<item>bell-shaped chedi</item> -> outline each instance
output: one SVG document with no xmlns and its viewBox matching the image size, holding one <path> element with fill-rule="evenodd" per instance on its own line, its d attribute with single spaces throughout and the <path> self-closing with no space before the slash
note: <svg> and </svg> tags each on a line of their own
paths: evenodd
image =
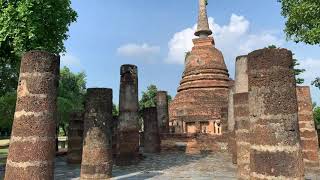
<svg viewBox="0 0 320 180">
<path fill-rule="evenodd" d="M 223 118 L 227 112 L 229 85 L 229 74 L 222 54 L 215 46 L 213 37 L 209 37 L 212 33 L 209 27 L 206 8 L 207 4 L 207 0 L 199 0 L 199 14 L 198 27 L 195 35 L 199 37 L 193 40 L 194 46 L 186 58 L 185 64 L 185 68 L 176 97 L 170 105 L 170 121 L 171 131 L 178 133 L 197 133 L 216 134 L 220 135 L 227 130 L 227 118 Z"/>
</svg>

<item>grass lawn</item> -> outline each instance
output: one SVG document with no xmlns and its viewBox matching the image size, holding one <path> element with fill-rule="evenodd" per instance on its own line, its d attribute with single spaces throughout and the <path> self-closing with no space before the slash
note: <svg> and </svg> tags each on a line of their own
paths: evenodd
<svg viewBox="0 0 320 180">
<path fill-rule="evenodd" d="M 8 153 L 8 149 L 6 148 L 2 149 L 0 149 L 0 164 L 5 164 L 6 158 Z"/>
</svg>

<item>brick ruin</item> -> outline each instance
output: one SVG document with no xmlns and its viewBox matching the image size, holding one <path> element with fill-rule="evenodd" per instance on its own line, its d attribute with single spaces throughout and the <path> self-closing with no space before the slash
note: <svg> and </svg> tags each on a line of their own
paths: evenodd
<svg viewBox="0 0 320 180">
<path fill-rule="evenodd" d="M 156 104 L 158 120 L 159 132 L 164 133 L 169 133 L 169 118 L 168 101 L 168 93 L 165 91 L 158 91 L 156 97 Z"/>
<path fill-rule="evenodd" d="M 221 52 L 214 47 L 214 39 L 208 36 L 213 33 L 209 28 L 206 11 L 206 0 L 199 0 L 200 6 L 198 28 L 195 34 L 198 38 L 193 40 L 194 47 L 186 59 L 185 68 L 177 94 L 172 103 L 168 104 L 167 92 L 161 91 L 157 93 L 157 107 L 148 108 L 143 110 L 144 131 L 139 138 L 138 69 L 136 65 L 122 65 L 120 71 L 119 117 L 112 117 L 112 89 L 100 88 L 92 88 L 87 90 L 85 113 L 77 112 L 70 114 L 70 124 L 67 162 L 72 163 L 81 163 L 81 179 L 107 179 L 112 177 L 112 165 L 126 166 L 139 163 L 141 153 L 157 153 L 165 151 L 179 151 L 190 154 L 197 154 L 230 150 L 238 169 L 237 174 L 239 179 L 304 179 L 304 167 L 319 167 L 318 143 L 312 115 L 312 103 L 309 87 L 296 87 L 293 69 L 292 53 L 288 50 L 267 48 L 255 51 L 245 56 L 237 56 L 235 79 L 231 81 Z M 17 97 L 17 103 L 6 169 L 5 179 L 53 179 L 55 150 L 56 122 L 56 107 L 59 70 L 59 57 L 49 53 L 40 51 L 30 51 L 22 57 Z M 139 147 L 144 143 L 144 148 Z"/>
<path fill-rule="evenodd" d="M 112 177 L 112 168 L 113 164 L 112 149 L 112 134 L 111 129 L 113 117 L 112 116 L 112 106 L 113 108 L 112 99 L 112 89 L 102 88 L 92 88 L 87 90 L 87 93 L 85 101 L 84 131 L 83 151 L 82 155 L 81 172 L 81 179 L 107 179 Z"/>
<path fill-rule="evenodd" d="M 304 168 L 300 143 L 297 106 L 296 87 L 293 65 L 292 52 L 285 49 L 263 49 L 252 52 L 248 56 L 248 69 L 249 91 L 250 133 L 250 178 L 255 179 L 270 179 L 274 178 L 301 179 L 304 177 Z"/>
<path fill-rule="evenodd" d="M 57 109 L 56 105 L 57 101 L 59 69 L 60 63 L 60 57 L 43 51 L 32 51 L 24 54 L 21 61 L 19 82 L 17 90 L 17 99 L 9 150 L 6 167 L 5 180 L 10 180 L 17 179 L 21 180 L 40 179 L 53 179 L 54 175 L 55 147 L 56 125 L 56 117 Z"/>
<path fill-rule="evenodd" d="M 120 72 L 121 78 L 120 82 L 119 107 L 118 128 L 117 153 L 117 157 L 116 161 L 117 165 L 127 165 L 134 164 L 138 163 L 139 151 L 139 129 L 138 124 L 139 114 L 138 91 L 138 71 L 136 66 L 132 65 L 122 65 Z"/>
<path fill-rule="evenodd" d="M 187 55 L 185 63 L 185 68 L 176 97 L 174 99 L 169 108 L 170 120 L 170 125 L 173 132 L 187 134 L 197 133 L 211 135 L 222 135 L 228 132 L 227 118 L 222 118 L 224 112 L 227 108 L 229 91 L 229 74 L 222 54 L 215 46 L 213 37 L 208 37 L 213 33 L 209 28 L 206 9 L 206 1 L 200 0 L 200 8 L 199 13 L 198 28 L 195 34 L 199 38 L 193 39 L 194 46 L 191 52 Z"/>
<path fill-rule="evenodd" d="M 68 146 L 67 161 L 69 164 L 81 164 L 82 157 L 83 141 L 83 135 L 84 113 L 80 111 L 78 112 L 74 112 L 70 113 L 69 120 L 68 142 Z"/>
<path fill-rule="evenodd" d="M 250 174 L 250 135 L 249 130 L 250 132 L 249 113 L 249 104 L 248 83 L 247 56 L 240 56 L 236 58 L 235 85 L 235 93 L 233 97 L 234 101 L 234 111 L 235 125 L 236 147 L 236 156 L 238 168 L 237 172 L 239 179 L 248 179 Z"/>
<path fill-rule="evenodd" d="M 144 132 L 144 152 L 147 153 L 159 153 L 160 151 L 160 135 L 159 130 L 161 126 L 158 125 L 157 112 L 157 108 L 153 107 L 149 108 L 145 108 L 143 111 Z"/>
<path fill-rule="evenodd" d="M 298 112 L 299 126 L 301 142 L 302 146 L 302 150 L 304 162 L 306 167 L 319 167 L 319 156 L 318 158 L 319 147 L 318 145 L 319 143 L 313 116 L 312 106 L 312 102 L 311 98 L 310 89 L 308 86 L 303 86 L 297 87 Z"/>
</svg>

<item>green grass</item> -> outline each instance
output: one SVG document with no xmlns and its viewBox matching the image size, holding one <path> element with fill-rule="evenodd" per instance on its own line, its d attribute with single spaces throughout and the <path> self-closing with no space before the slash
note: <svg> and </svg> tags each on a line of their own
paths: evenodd
<svg viewBox="0 0 320 180">
<path fill-rule="evenodd" d="M 6 158 L 8 153 L 8 149 L 6 148 L 2 149 L 0 149 L 0 164 L 5 164 Z"/>
</svg>

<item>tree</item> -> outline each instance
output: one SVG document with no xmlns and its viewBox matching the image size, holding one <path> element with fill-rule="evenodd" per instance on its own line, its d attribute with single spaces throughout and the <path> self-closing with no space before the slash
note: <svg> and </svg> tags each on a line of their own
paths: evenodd
<svg viewBox="0 0 320 180">
<path fill-rule="evenodd" d="M 316 109 L 315 107 L 313 112 L 314 114 L 314 119 L 316 124 L 317 125 L 315 126 L 320 125 L 320 107 L 316 107 Z"/>
<path fill-rule="evenodd" d="M 320 5 L 319 0 L 278 0 L 282 5 L 282 15 L 287 19 L 286 24 L 285 32 L 288 39 L 291 39 L 297 43 L 299 42 L 303 42 L 307 44 L 313 45 L 320 44 Z M 320 79 L 318 76 L 312 84 L 320 88 Z"/>
<path fill-rule="evenodd" d="M 59 128 L 61 128 L 65 136 L 66 134 L 66 130 L 69 124 L 69 114 L 74 111 L 82 111 L 84 108 L 84 99 L 86 91 L 86 75 L 84 72 L 76 73 L 72 73 L 69 68 L 65 67 L 61 70 L 60 75 L 59 85 L 58 108 L 58 119 L 59 123 L 58 124 Z"/>
<path fill-rule="evenodd" d="M 305 80 L 302 78 L 297 77 L 306 71 L 305 69 L 300 69 L 296 67 L 300 65 L 300 64 L 297 59 L 294 58 L 293 60 L 294 64 L 293 67 L 294 65 L 294 72 L 296 79 L 296 84 L 303 84 Z"/>
<path fill-rule="evenodd" d="M 320 79 L 318 76 L 315 80 L 315 81 L 312 82 L 312 86 L 313 85 L 318 88 L 320 89 Z"/>
<path fill-rule="evenodd" d="M 286 19 L 286 25 L 285 32 L 288 39 L 291 39 L 296 42 L 304 42 L 311 45 L 320 44 L 320 5 L 319 0 L 278 0 L 282 5 L 282 14 Z"/>
<path fill-rule="evenodd" d="M 115 116 L 119 116 L 119 107 L 117 105 L 113 104 L 112 115 Z"/>
<path fill-rule="evenodd" d="M 155 85 L 151 85 L 147 87 L 147 91 L 142 92 L 142 97 L 140 101 L 139 102 L 140 110 L 144 109 L 145 108 L 152 107 L 156 107 L 156 95 L 158 90 L 156 86 Z"/>
<path fill-rule="evenodd" d="M 71 23 L 76 21 L 77 13 L 72 9 L 70 0 L 0 0 L 0 96 L 3 96 L 7 92 L 12 92 L 16 89 L 19 70 L 20 60 L 22 53 L 32 50 L 43 50 L 58 54 L 65 52 L 64 42 L 68 37 L 67 33 Z"/>
<path fill-rule="evenodd" d="M 14 92 L 12 93 L 8 93 L 1 97 L 0 98 L 0 132 L 4 132 L 8 134 L 9 135 L 11 131 L 11 126 L 12 128 L 14 114 L 15 110 L 16 98 L 16 93 Z"/>
<path fill-rule="evenodd" d="M 71 72 L 69 68 L 65 67 L 61 69 L 60 74 L 59 87 L 58 91 L 59 91 L 57 103 L 58 110 L 58 129 L 62 129 L 63 135 L 66 135 L 68 124 L 69 126 L 69 116 L 70 112 L 83 110 L 84 106 L 83 104 L 86 91 L 86 76 L 84 72 L 76 73 Z M 0 131 L 4 130 L 9 133 L 11 130 L 15 109 L 16 99 L 16 92 L 9 92 L 0 98 Z"/>
</svg>

